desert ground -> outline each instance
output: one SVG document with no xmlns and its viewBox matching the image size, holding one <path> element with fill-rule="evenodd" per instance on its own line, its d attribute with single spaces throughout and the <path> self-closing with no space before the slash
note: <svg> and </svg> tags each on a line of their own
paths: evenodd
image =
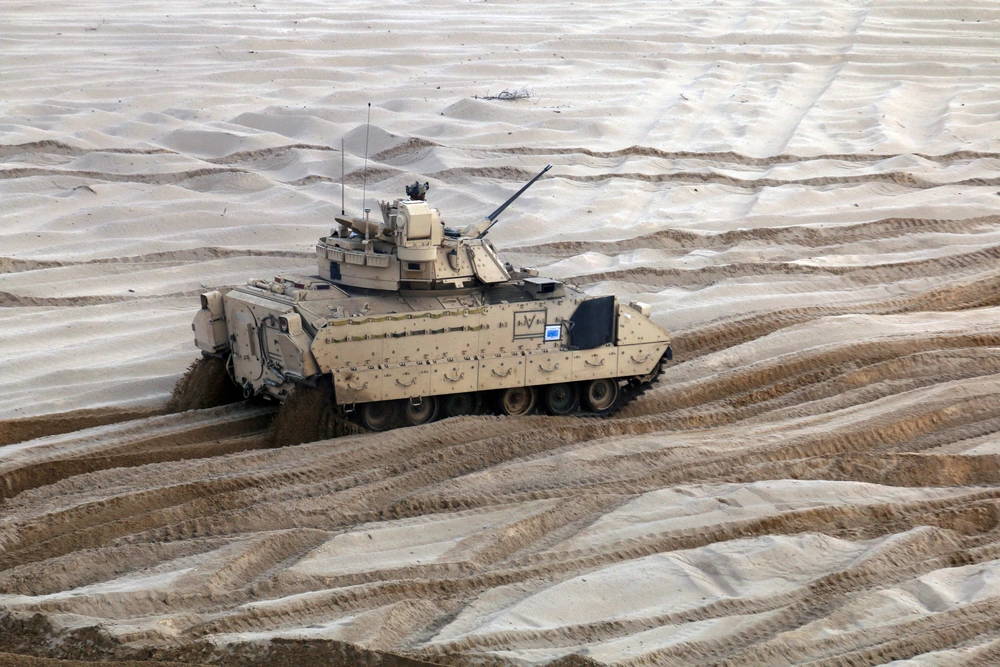
<svg viewBox="0 0 1000 667">
<path fill-rule="evenodd" d="M 693 2 L 196 0 L 73 3 L 9 0 L 0 6 L 0 648 L 0 662 L 53 665 L 55 659 L 264 664 L 626 665 L 757 664 L 996 664 L 1000 656 L 1000 7 L 992 2 L 843 1 Z M 597 294 L 646 301 L 674 337 L 675 358 L 653 390 L 612 419 L 463 417 L 409 429 L 274 447 L 271 407 L 244 403 L 179 413 L 166 409 L 172 387 L 196 355 L 189 326 L 201 291 L 313 266 L 313 245 L 340 212 L 342 158 L 348 210 L 401 196 L 406 182 L 429 180 L 429 200 L 455 225 L 480 219 L 547 162 L 555 167 L 507 212 L 490 236 L 508 259 Z M 524 100 L 491 99 L 503 90 L 527 90 Z"/>
</svg>

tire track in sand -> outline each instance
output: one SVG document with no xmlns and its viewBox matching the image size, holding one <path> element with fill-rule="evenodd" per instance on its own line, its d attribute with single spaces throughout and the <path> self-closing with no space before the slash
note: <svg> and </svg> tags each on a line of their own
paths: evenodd
<svg viewBox="0 0 1000 667">
<path fill-rule="evenodd" d="M 1000 214 L 966 218 L 951 219 L 894 217 L 853 224 L 825 224 L 821 226 L 802 225 L 741 229 L 716 233 L 700 233 L 677 229 L 666 229 L 646 235 L 615 241 L 559 241 L 528 246 L 510 247 L 507 251 L 541 253 L 555 257 L 570 257 L 586 252 L 595 252 L 612 255 L 639 249 L 675 249 L 680 250 L 703 249 L 725 250 L 741 243 L 769 243 L 810 248 L 828 247 L 866 241 L 896 238 L 919 234 L 970 234 L 979 231 L 993 231 L 1000 225 Z"/>
<path fill-rule="evenodd" d="M 584 183 L 597 183 L 612 180 L 626 180 L 649 183 L 715 184 L 754 190 L 795 185 L 810 186 L 857 185 L 873 183 L 887 183 L 911 189 L 929 189 L 947 186 L 995 187 L 1000 184 L 1000 177 L 982 177 L 943 181 L 932 181 L 907 172 L 895 171 L 845 176 L 824 176 L 794 179 L 760 178 L 740 178 L 713 172 L 678 171 L 666 173 L 616 172 L 592 174 L 551 174 L 546 177 Z M 78 178 L 109 182 L 129 182 L 156 185 L 179 185 L 194 179 L 213 176 L 253 176 L 264 180 L 262 184 L 282 183 L 293 186 L 303 186 L 318 182 L 340 183 L 342 179 L 321 175 L 309 175 L 289 181 L 274 180 L 262 172 L 232 167 L 202 168 L 160 173 L 124 173 L 90 170 L 56 169 L 37 167 L 0 168 L 0 180 L 6 180 L 44 176 Z M 497 180 L 524 182 L 534 176 L 532 172 L 514 167 L 456 167 L 429 173 L 428 177 L 447 182 L 455 182 L 471 178 L 487 178 Z M 344 175 L 343 182 L 354 185 L 364 182 L 377 183 L 403 173 L 401 170 L 385 167 L 371 167 L 367 171 L 357 170 Z"/>
<path fill-rule="evenodd" d="M 590 284 L 603 281 L 621 281 L 636 282 L 656 287 L 678 287 L 707 286 L 726 279 L 765 276 L 785 276 L 794 275 L 843 277 L 858 285 L 884 284 L 906 279 L 942 274 L 954 276 L 961 272 L 993 273 L 1000 254 L 1000 245 L 939 257 L 914 259 L 905 261 L 858 265 L 821 265 L 802 262 L 737 262 L 690 269 L 640 267 L 580 274 L 566 278 L 578 284 Z"/>
<path fill-rule="evenodd" d="M 752 178 L 739 178 L 719 173 L 691 171 L 675 171 L 666 173 L 614 172 L 591 174 L 551 174 L 546 177 L 584 183 L 598 183 L 613 180 L 626 180 L 650 183 L 668 183 L 715 184 L 754 190 L 794 185 L 811 186 L 856 185 L 875 183 L 887 183 L 911 189 L 928 189 L 946 186 L 985 186 L 994 187 L 1000 184 L 1000 177 L 982 177 L 945 181 L 932 181 L 907 172 L 893 171 L 843 176 L 825 176 L 783 179 L 762 177 Z M 434 172 L 428 176 L 448 182 L 473 177 L 526 182 L 535 175 L 531 171 L 512 167 L 457 167 Z M 376 172 L 375 181 L 382 180 L 394 175 L 395 171 Z M 373 171 L 369 170 L 369 182 Z"/>
<path fill-rule="evenodd" d="M 1000 277 L 992 276 L 935 288 L 921 294 L 883 300 L 861 301 L 833 306 L 807 306 L 765 311 L 745 316 L 728 317 L 690 329 L 674 331 L 672 341 L 679 361 L 691 359 L 767 335 L 781 329 L 824 317 L 850 314 L 883 315 L 922 311 L 952 312 L 997 305 L 997 290 L 1000 285 Z"/>
<path fill-rule="evenodd" d="M 1000 159 L 1000 152 L 961 150 L 941 154 L 911 153 L 823 153 L 811 155 L 782 154 L 760 157 L 751 156 L 729 151 L 708 152 L 688 151 L 671 151 L 649 146 L 636 145 L 608 151 L 600 151 L 582 147 L 539 147 L 517 146 L 511 147 L 447 145 L 419 137 L 409 137 L 405 141 L 370 156 L 373 161 L 387 161 L 410 156 L 414 153 L 438 147 L 469 152 L 503 154 L 524 156 L 579 155 L 598 158 L 615 158 L 648 157 L 673 160 L 689 159 L 752 166 L 767 167 L 783 164 L 826 160 L 859 163 L 879 162 L 908 155 L 932 162 L 945 163 L 983 159 Z M 164 148 L 118 147 L 84 148 L 53 140 L 43 140 L 33 142 L 0 145 L 0 158 L 34 152 L 72 156 L 79 156 L 91 153 L 133 154 L 180 154 L 176 151 Z M 235 152 L 204 161 L 225 164 L 263 159 L 283 155 L 295 150 L 313 150 L 339 152 L 340 148 L 324 144 L 292 143 L 276 146 Z"/>
<path fill-rule="evenodd" d="M 942 154 L 908 153 L 904 154 L 874 153 L 823 153 L 812 155 L 783 154 L 761 157 L 754 157 L 730 151 L 712 152 L 682 151 L 670 151 L 647 146 L 634 146 L 608 151 L 599 151 L 581 147 L 518 147 L 482 148 L 483 151 L 503 154 L 548 156 L 553 155 L 581 155 L 589 157 L 607 158 L 649 157 L 673 160 L 693 159 L 750 166 L 768 167 L 780 164 L 827 160 L 861 163 L 878 162 L 907 155 L 934 162 L 943 163 L 981 159 L 1000 159 L 1000 153 L 984 151 L 955 151 Z"/>
<path fill-rule="evenodd" d="M 202 246 L 194 248 L 147 253 L 139 255 L 104 257 L 78 261 L 66 260 L 31 259 L 9 257 L 0 257 L 0 273 L 9 273 L 56 268 L 97 264 L 183 263 L 234 257 L 264 257 L 315 258 L 315 254 L 301 251 L 227 248 L 219 246 Z"/>
<path fill-rule="evenodd" d="M 625 637 L 654 623 L 683 622 L 747 613 L 760 615 L 758 634 L 730 638 L 727 643 L 679 646 L 661 656 L 673 660 L 701 653 L 736 659 L 774 635 L 806 623 L 806 601 L 827 600 L 832 610 L 843 600 L 961 559 L 978 563 L 993 552 L 971 555 L 963 540 L 990 535 L 996 529 L 998 492 L 973 486 L 1000 482 L 996 456 L 971 461 L 954 455 L 925 458 L 904 452 L 887 458 L 884 450 L 989 414 L 997 395 L 923 402 L 919 411 L 879 412 L 856 425 L 819 436 L 785 430 L 784 444 L 772 443 L 710 456 L 694 451 L 686 461 L 644 454 L 594 461 L 592 480 L 561 477 L 512 478 L 514 489 L 490 488 L 469 503 L 446 488 L 455 479 L 475 484 L 476 473 L 551 457 L 595 442 L 674 429 L 678 399 L 699 386 L 664 388 L 650 395 L 649 413 L 601 421 L 536 418 L 516 420 L 459 419 L 374 437 L 360 436 L 286 449 L 217 456 L 199 462 L 167 461 L 138 468 L 113 468 L 79 475 L 23 492 L 5 502 L 15 516 L 36 517 L 3 538 L 4 589 L 37 593 L 37 574 L 57 565 L 73 571 L 80 549 L 95 549 L 122 574 L 181 557 L 213 559 L 170 592 L 135 595 L 102 593 L 35 603 L 45 614 L 84 613 L 137 618 L 169 608 L 191 639 L 227 632 L 258 631 L 322 622 L 333 614 L 369 613 L 418 599 L 439 601 L 441 612 L 410 624 L 394 645 L 415 655 L 461 662 L 463 654 L 505 646 L 576 645 L 585 637 Z M 653 554 L 757 536 L 819 532 L 846 538 L 874 538 L 929 526 L 960 537 L 910 545 L 863 575 L 844 571 L 786 596 L 711 602 L 690 612 L 546 631 L 477 636 L 439 647 L 409 640 L 459 599 L 470 599 L 498 587 L 561 579 Z M 805 479 L 809 470 L 843 481 L 880 461 L 882 483 L 892 469 L 897 483 L 956 485 L 953 498 L 791 510 L 696 530 L 674 530 L 585 549 L 568 550 L 559 544 L 636 495 L 680 483 L 713 480 L 775 479 L 792 470 Z M 368 569 L 368 573 L 304 577 L 287 569 L 334 532 L 348 530 L 364 521 L 415 521 L 432 513 L 468 518 L 490 508 L 548 498 L 562 500 L 541 514 L 511 523 L 512 541 L 487 533 L 464 541 L 456 553 L 465 564 Z M 903 377 L 932 375 L 936 350 L 983 351 L 1000 343 L 995 337 L 958 335 L 884 348 L 848 346 L 832 357 L 801 355 L 776 362 L 753 378 L 715 378 L 686 402 L 691 407 L 724 411 L 710 402 L 791 378 L 788 388 L 746 397 L 745 404 L 776 408 L 767 401 L 785 397 L 784 409 L 817 399 L 807 391 L 831 379 L 814 375 L 812 370 L 858 359 L 860 366 L 843 366 L 842 382 L 874 385 Z M 101 580 L 97 570 L 83 568 L 76 577 L 53 581 L 53 589 Z M 947 381 L 961 384 L 971 377 L 969 365 L 952 366 Z M 226 547 L 235 536 L 272 533 L 265 541 Z M 283 601 L 237 610 L 237 606 L 263 597 Z M 558 525 L 575 525 L 554 542 L 548 537 Z M 94 489 L 115 490 L 107 500 L 94 502 Z M 103 451 L 125 451 L 127 442 L 110 441 Z M 292 513 L 301 527 L 283 537 Z M 45 507 L 59 497 L 65 509 Z M 822 395 L 838 395 L 830 387 L 816 390 Z M 923 356 L 905 363 L 906 353 Z M 199 482 L 173 485 L 185 478 Z"/>
</svg>

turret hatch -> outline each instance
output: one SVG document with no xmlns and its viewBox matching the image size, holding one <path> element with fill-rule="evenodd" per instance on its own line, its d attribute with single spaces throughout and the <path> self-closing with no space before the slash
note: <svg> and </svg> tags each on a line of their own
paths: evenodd
<svg viewBox="0 0 1000 667">
<path fill-rule="evenodd" d="M 490 284 L 504 282 L 510 279 L 510 275 L 493 250 L 484 242 L 483 244 L 466 246 L 476 277 L 485 284 Z"/>
</svg>

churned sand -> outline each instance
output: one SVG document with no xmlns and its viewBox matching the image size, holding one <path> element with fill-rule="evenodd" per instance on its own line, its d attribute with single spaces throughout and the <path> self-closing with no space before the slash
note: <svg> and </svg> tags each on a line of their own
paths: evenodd
<svg viewBox="0 0 1000 667">
<path fill-rule="evenodd" d="M 169 660 L 194 663 L 545 664 L 841 663 L 990 664 L 1000 660 L 1000 8 L 990 2 L 527 2 L 99 1 L 5 2 L 0 9 L 0 567 L 0 651 L 42 657 Z M 477 220 L 548 162 L 554 169 L 510 209 L 490 235 L 509 258 L 587 290 L 651 302 L 655 320 L 673 331 L 675 356 L 657 387 L 612 420 L 468 417 L 407 429 L 274 449 L 271 408 L 241 405 L 165 414 L 170 389 L 195 355 L 189 324 L 201 290 L 312 266 L 312 245 L 340 211 L 342 157 L 348 209 L 395 197 L 415 178 L 431 182 L 430 199 L 453 226 Z M 367 179 L 363 174 L 366 108 L 372 102 Z M 528 90 L 527 100 L 485 99 L 504 90 Z"/>
</svg>

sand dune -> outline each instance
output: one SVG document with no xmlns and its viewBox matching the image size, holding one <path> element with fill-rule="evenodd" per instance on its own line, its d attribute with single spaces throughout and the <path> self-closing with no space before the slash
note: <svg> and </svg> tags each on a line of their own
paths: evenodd
<svg viewBox="0 0 1000 667">
<path fill-rule="evenodd" d="M 902 2 L 737 3 L 482 3 L 140 2 L 9 4 L 2 9 L 0 135 L 0 647 L 0 662 L 44 658 L 157 660 L 187 663 L 508 664 L 990 664 L 1000 661 L 1000 151 L 998 7 L 980 0 L 936 5 Z M 548 162 L 555 166 L 490 233 L 509 258 L 596 293 L 640 298 L 674 334 L 675 359 L 655 388 L 612 419 L 466 417 L 392 432 L 275 448 L 271 408 L 245 404 L 171 414 L 167 395 L 194 355 L 189 326 L 200 290 L 312 267 L 312 246 L 340 211 L 342 179 L 352 212 L 420 177 L 450 225 L 477 220 Z M 531 92 L 518 101 L 486 99 L 504 89 Z"/>
</svg>

